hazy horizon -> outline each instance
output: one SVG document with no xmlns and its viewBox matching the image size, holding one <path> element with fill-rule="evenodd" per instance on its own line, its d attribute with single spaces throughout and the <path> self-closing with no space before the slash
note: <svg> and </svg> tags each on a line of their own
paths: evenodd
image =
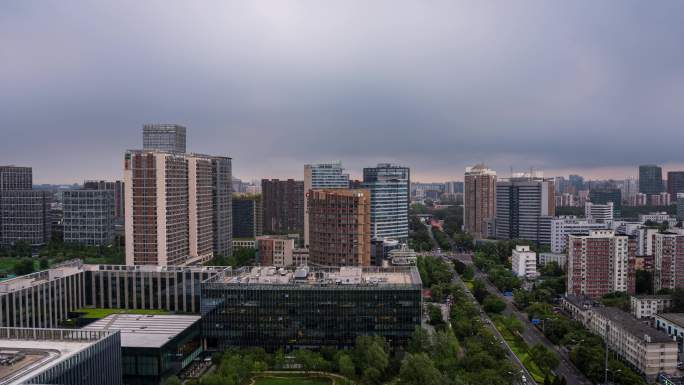
<svg viewBox="0 0 684 385">
<path fill-rule="evenodd" d="M 465 167 L 483 162 L 505 177 L 513 170 L 543 169 L 546 176 L 580 174 L 589 179 L 636 177 L 638 164 L 661 164 L 667 170 L 684 169 L 681 146 L 684 141 L 684 51 L 682 47 L 684 2 L 594 1 L 553 2 L 535 1 L 459 1 L 455 2 L 365 1 L 239 1 L 173 2 L 159 1 L 79 2 L 10 0 L 0 3 L 0 129 L 0 163 L 33 166 L 35 183 L 70 183 L 90 179 L 121 179 L 125 149 L 141 148 L 143 123 L 178 123 L 188 127 L 188 151 L 233 157 L 233 174 L 241 178 L 302 178 L 303 164 L 338 159 L 358 179 L 362 167 L 388 161 L 409 166 L 415 181 L 462 180 Z"/>
</svg>

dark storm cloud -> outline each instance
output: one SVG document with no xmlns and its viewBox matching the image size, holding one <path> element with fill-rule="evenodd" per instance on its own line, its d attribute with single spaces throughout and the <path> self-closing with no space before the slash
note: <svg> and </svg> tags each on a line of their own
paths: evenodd
<svg viewBox="0 0 684 385">
<path fill-rule="evenodd" d="M 0 163 L 29 164 L 40 182 L 75 181 L 87 178 L 120 176 L 123 150 L 140 146 L 140 124 L 147 122 L 177 122 L 188 126 L 190 151 L 232 155 L 237 176 L 301 177 L 303 163 L 340 158 L 352 170 L 381 161 L 394 161 L 411 166 L 418 179 L 461 179 L 464 166 L 483 161 L 502 171 L 535 167 L 550 170 L 622 170 L 643 162 L 682 164 L 684 107 L 684 3 L 679 1 L 640 2 L 618 1 L 533 2 L 487 1 L 458 2 L 340 1 L 95 2 L 21 0 L 0 2 Z"/>
</svg>

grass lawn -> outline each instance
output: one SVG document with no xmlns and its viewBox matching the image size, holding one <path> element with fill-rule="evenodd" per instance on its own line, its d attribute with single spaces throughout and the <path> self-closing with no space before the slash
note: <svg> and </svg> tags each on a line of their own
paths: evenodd
<svg viewBox="0 0 684 385">
<path fill-rule="evenodd" d="M 299 377 L 295 376 L 289 377 L 279 377 L 260 377 L 255 380 L 254 385 L 329 385 L 333 384 L 332 380 L 327 378 L 319 377 Z"/>
<path fill-rule="evenodd" d="M 524 365 L 533 377 L 536 382 L 543 383 L 545 378 L 545 374 L 531 358 L 528 353 L 529 347 L 520 337 L 514 335 L 503 325 L 499 319 L 494 319 L 493 322 L 512 350 Z"/>
<path fill-rule="evenodd" d="M 112 314 L 126 314 L 157 315 L 163 315 L 170 314 L 170 312 L 163 310 L 139 309 L 120 309 L 98 308 L 82 308 L 75 310 L 75 312 L 84 313 L 83 318 L 93 318 L 98 319 L 106 317 Z"/>
</svg>

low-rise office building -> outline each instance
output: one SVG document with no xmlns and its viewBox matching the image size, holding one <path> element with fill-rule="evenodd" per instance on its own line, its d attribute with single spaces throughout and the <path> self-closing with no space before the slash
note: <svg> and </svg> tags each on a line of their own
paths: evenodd
<svg viewBox="0 0 684 385">
<path fill-rule="evenodd" d="M 122 371 L 124 382 L 128 385 L 158 385 L 168 376 L 177 374 L 186 367 L 203 352 L 203 347 L 200 334 L 200 317 L 188 315 L 150 315 L 114 314 L 101 319 L 87 326 L 81 330 L 96 331 L 119 331 L 121 338 L 121 353 Z"/>
<path fill-rule="evenodd" d="M 235 249 L 246 248 L 256 248 L 256 239 L 252 239 L 246 238 L 248 239 L 233 239 L 232 242 L 232 246 L 235 251 Z"/>
<path fill-rule="evenodd" d="M 421 322 L 421 279 L 416 267 L 394 267 L 390 268 L 362 267 L 276 269 L 272 267 L 247 267 L 228 271 L 202 282 L 202 332 L 208 348 L 223 351 L 226 347 L 260 346 L 272 351 L 282 347 L 288 350 L 298 348 L 318 348 L 325 346 L 350 347 L 359 335 L 375 335 L 384 337 L 391 345 L 398 346 L 406 344 L 415 329 Z"/>
<path fill-rule="evenodd" d="M 553 262 L 557 263 L 560 268 L 564 270 L 566 269 L 567 258 L 567 254 L 551 253 L 545 253 L 541 252 L 543 253 L 539 253 L 538 264 L 544 266 Z"/>
<path fill-rule="evenodd" d="M 226 269 L 226 267 L 188 266 L 170 266 L 86 265 L 77 260 L 67 262 L 54 268 L 0 282 L 0 327 L 27 327 L 50 328 L 58 327 L 69 318 L 69 313 L 77 309 L 86 307 L 128 309 L 162 309 L 179 313 L 200 313 L 200 282 Z"/>
<path fill-rule="evenodd" d="M 653 381 L 661 372 L 672 374 L 677 370 L 677 358 L 678 348 L 677 343 L 668 335 L 641 322 L 629 314 L 616 308 L 602 307 L 589 310 L 590 314 L 588 322 L 585 326 L 594 333 L 602 337 L 610 350 L 614 352 L 639 372 L 643 374 L 649 381 Z"/>
<path fill-rule="evenodd" d="M 531 251 L 529 246 L 517 245 L 515 249 L 512 252 L 512 271 L 519 277 L 530 279 L 535 279 L 538 275 L 536 268 L 537 261 L 535 252 Z"/>
<path fill-rule="evenodd" d="M 0 354 L 4 362 L 0 369 L 0 383 L 4 385 L 45 384 L 76 385 L 90 384 L 107 385 L 122 385 L 120 342 L 120 335 L 118 331 L 88 331 L 69 329 L 0 328 Z"/>
<path fill-rule="evenodd" d="M 293 265 L 293 261 L 294 239 L 287 236 L 271 235 L 267 236 L 260 236 L 256 238 L 257 257 L 257 261 L 260 265 L 265 266 L 287 267 Z"/>
<path fill-rule="evenodd" d="M 656 328 L 666 333 L 677 341 L 678 346 L 679 362 L 684 361 L 684 313 L 664 313 L 656 315 L 654 324 Z"/>
<path fill-rule="evenodd" d="M 672 298 L 668 295 L 637 295 L 631 297 L 630 304 L 631 314 L 638 319 L 647 318 L 652 318 L 656 315 L 667 311 L 670 307 L 672 303 Z"/>
</svg>

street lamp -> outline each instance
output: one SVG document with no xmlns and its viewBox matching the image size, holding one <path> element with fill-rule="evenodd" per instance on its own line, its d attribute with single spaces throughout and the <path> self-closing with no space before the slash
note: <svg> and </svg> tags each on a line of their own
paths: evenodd
<svg viewBox="0 0 684 385">
<path fill-rule="evenodd" d="M 615 375 L 623 370 L 620 369 L 616 370 L 607 369 L 607 371 L 611 372 L 612 381 L 610 382 L 613 384 L 615 384 Z"/>
</svg>

